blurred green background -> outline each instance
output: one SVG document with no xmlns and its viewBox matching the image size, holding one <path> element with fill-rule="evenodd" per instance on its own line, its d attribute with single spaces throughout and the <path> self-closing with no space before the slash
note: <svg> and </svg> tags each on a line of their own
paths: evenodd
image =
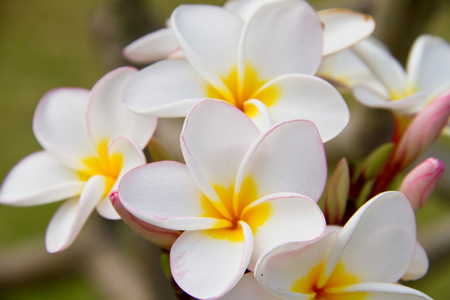
<svg viewBox="0 0 450 300">
<path fill-rule="evenodd" d="M 5 177 L 9 169 L 22 158 L 40 148 L 33 135 L 31 126 L 34 109 L 44 93 L 53 88 L 64 86 L 91 88 L 99 78 L 112 69 L 127 64 L 121 57 L 121 49 L 136 38 L 164 26 L 164 22 L 174 8 L 185 1 L 161 0 L 77 0 L 5 1 L 0 2 L 0 181 Z M 162 276 L 158 261 L 158 250 L 138 237 L 120 222 L 106 221 L 93 214 L 73 246 L 59 254 L 46 254 L 44 245 L 45 227 L 59 204 L 20 208 L 0 206 L 0 299 L 170 299 L 163 291 L 171 289 Z M 335 7 L 350 8 L 373 15 L 378 23 L 375 35 L 388 44 L 394 55 L 404 62 L 413 40 L 421 33 L 435 34 L 450 40 L 450 3 L 445 0 L 335 0 L 313 0 L 309 2 L 318 9 Z M 428 275 L 423 279 L 409 284 L 436 299 L 447 299 L 450 292 L 450 225 L 449 174 L 443 179 L 434 198 L 418 213 L 419 239 L 430 255 L 431 265 Z M 366 133 L 376 134 L 380 122 L 390 127 L 389 114 L 371 111 L 353 104 L 358 113 L 371 114 L 371 120 L 378 120 L 362 132 L 349 129 L 347 134 L 355 134 L 359 143 L 352 146 L 350 159 L 358 159 L 369 150 L 366 146 L 375 138 Z M 442 138 L 428 154 L 450 163 L 450 148 L 448 139 Z M 345 137 L 326 146 L 330 157 L 338 157 Z M 224 1 L 192 1 L 196 3 L 211 3 L 222 5 Z M 388 138 L 387 134 L 376 139 Z M 355 123 L 351 128 L 361 127 Z"/>
</svg>

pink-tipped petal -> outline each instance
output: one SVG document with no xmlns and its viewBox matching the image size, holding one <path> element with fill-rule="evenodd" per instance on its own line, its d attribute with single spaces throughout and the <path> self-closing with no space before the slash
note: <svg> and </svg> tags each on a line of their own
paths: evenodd
<svg viewBox="0 0 450 300">
<path fill-rule="evenodd" d="M 123 50 L 123 56 L 129 61 L 134 63 L 143 64 L 148 64 L 160 60 L 168 58 L 169 54 L 175 50 L 178 46 L 177 42 L 173 34 L 172 29 L 168 28 L 164 28 L 148 34 L 136 40 L 127 46 Z"/>
<path fill-rule="evenodd" d="M 354 11 L 345 9 L 326 9 L 318 12 L 319 17 L 324 26 L 324 40 L 323 55 L 326 56 L 343 50 L 352 46 L 363 39 L 369 36 L 373 31 L 375 27 L 375 21 L 371 16 Z"/>
<path fill-rule="evenodd" d="M 122 179 L 119 185 L 119 189 L 122 205 L 132 214 L 136 217 L 148 223 L 169 229 L 180 230 L 194 230 L 216 228 L 230 226 L 229 222 L 222 219 L 215 218 L 220 216 L 208 214 L 211 205 L 193 179 L 186 166 L 176 162 L 164 161 L 149 164 L 136 168 L 126 174 Z"/>
<path fill-rule="evenodd" d="M 220 233 L 216 230 L 202 231 L 186 231 L 176 240 L 172 247 L 170 255 L 170 262 L 173 278 L 182 289 L 193 297 L 203 299 L 213 299 L 222 296 L 232 289 L 242 277 L 246 269 L 251 256 L 253 240 L 251 230 L 245 223 L 241 222 L 233 229 L 221 229 Z M 232 231 L 231 235 L 224 231 Z"/>
<path fill-rule="evenodd" d="M 78 160 L 88 156 L 94 156 L 96 153 L 95 149 L 89 138 L 87 124 L 85 115 L 87 110 L 89 93 L 87 90 L 75 88 L 60 88 L 49 91 L 43 96 L 38 105 L 35 112 L 33 122 L 33 130 L 37 139 L 44 149 L 56 154 L 66 163 L 74 168 L 81 169 L 84 167 Z"/>
<path fill-rule="evenodd" d="M 48 203 L 61 200 L 78 195 L 81 191 L 85 183 L 77 175 L 75 171 L 62 164 L 59 160 L 47 152 L 43 151 L 38 151 L 24 158 L 12 168 L 2 183 L 0 190 L 0 203 L 8 205 L 21 206 L 36 205 Z"/>
<path fill-rule="evenodd" d="M 122 67 L 110 72 L 97 82 L 91 91 L 87 115 L 87 119 L 90 135 L 94 142 L 104 140 L 109 140 L 117 136 L 125 136 L 130 138 L 136 142 L 142 148 L 144 148 L 155 130 L 157 121 L 154 117 L 138 115 L 132 112 L 123 104 L 122 97 L 125 86 L 138 72 L 136 69 L 129 67 Z"/>
<path fill-rule="evenodd" d="M 106 183 L 104 177 L 100 176 L 93 176 L 87 181 L 79 198 L 72 198 L 65 201 L 58 209 L 53 216 L 47 228 L 45 239 L 46 250 L 51 253 L 63 251 L 65 249 L 74 241 L 82 227 L 98 202 L 100 201 L 104 193 Z"/>
<path fill-rule="evenodd" d="M 175 241 L 179 236 L 181 232 L 158 227 L 154 225 L 145 222 L 135 217 L 126 210 L 121 203 L 119 198 L 118 191 L 114 191 L 110 196 L 111 202 L 113 206 L 117 213 L 126 224 L 138 234 L 160 247 L 169 250 Z"/>
<path fill-rule="evenodd" d="M 184 117 L 194 105 L 208 97 L 207 92 L 208 83 L 196 72 L 188 62 L 181 60 L 163 60 L 143 69 L 129 81 L 124 91 L 124 103 L 128 108 L 137 113 L 160 117 Z"/>
</svg>

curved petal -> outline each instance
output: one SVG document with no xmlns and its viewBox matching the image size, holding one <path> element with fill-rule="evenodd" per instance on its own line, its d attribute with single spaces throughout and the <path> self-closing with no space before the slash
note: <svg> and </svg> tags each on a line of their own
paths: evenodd
<svg viewBox="0 0 450 300">
<path fill-rule="evenodd" d="M 256 299 L 261 300 L 279 300 L 271 294 L 260 285 L 255 278 L 253 272 L 249 272 L 244 274 L 242 278 L 232 290 L 224 296 L 217 299 L 224 300 L 237 300 L 235 299 L 244 300 L 252 300 Z M 240 2 L 248 2 L 246 1 L 237 1 Z"/>
<path fill-rule="evenodd" d="M 413 300 L 432 300 L 431 298 L 417 290 L 404 286 L 396 284 L 373 282 L 368 283 L 364 283 L 352 285 L 345 287 L 341 288 L 337 291 L 338 293 L 331 294 L 336 297 L 342 297 L 337 299 L 349 299 L 356 296 L 355 294 L 362 293 L 359 295 L 363 295 L 365 300 L 406 300 L 404 299 Z"/>
<path fill-rule="evenodd" d="M 320 209 L 316 203 L 307 197 L 277 194 L 265 197 L 263 201 L 259 201 L 255 202 L 245 209 L 241 218 L 251 227 L 254 237 L 253 255 L 248 268 L 253 270 L 260 256 L 276 247 L 285 243 L 292 242 L 310 241 L 316 238 L 322 234 L 326 225 L 324 217 Z"/>
<path fill-rule="evenodd" d="M 398 281 L 406 272 L 412 260 L 415 251 L 416 239 L 416 228 L 414 212 L 407 198 L 399 192 L 385 192 L 373 198 L 359 209 L 346 224 L 340 233 L 336 242 L 331 250 L 326 263 L 320 286 L 326 283 L 327 287 L 331 287 L 370 281 L 393 283 Z M 341 278 L 343 273 L 350 274 L 347 282 Z"/>
<path fill-rule="evenodd" d="M 157 162 L 138 167 L 127 173 L 122 179 L 119 185 L 120 199 L 124 207 L 132 214 L 136 217 L 148 223 L 164 228 L 178 230 L 193 230 L 225 227 L 230 226 L 230 222 L 220 219 L 222 217 L 212 206 L 194 181 L 186 166 L 176 162 L 164 161 L 162 162 Z"/>
<path fill-rule="evenodd" d="M 428 93 L 433 92 L 443 86 L 446 86 L 450 88 L 450 72 L 448 71 L 450 68 L 450 44 L 445 40 L 437 36 L 425 35 L 421 35 L 413 44 L 408 60 L 407 66 L 409 83 L 413 86 Z"/>
<path fill-rule="evenodd" d="M 238 168 L 245 154 L 253 142 L 260 134 L 258 130 L 251 120 L 237 108 L 224 102 L 207 100 L 197 105 L 190 113 L 186 119 L 181 136 L 181 146 L 186 163 L 193 176 L 206 195 L 220 206 L 220 200 L 210 188 L 226 188 L 233 187 L 235 182 Z"/>
<path fill-rule="evenodd" d="M 255 277 L 263 286 L 268 288 L 274 295 L 278 295 L 278 291 L 282 293 L 296 293 L 311 296 L 311 293 L 319 276 L 328 253 L 337 236 L 337 233 L 331 233 L 318 239 L 312 243 L 307 245 L 297 242 L 287 243 L 276 248 L 262 256 L 257 265 L 255 271 Z"/>
<path fill-rule="evenodd" d="M 243 22 L 237 15 L 221 7 L 209 5 L 180 5 L 174 11 L 171 17 L 171 22 L 174 33 L 181 48 L 186 58 L 201 75 L 212 85 L 220 90 L 226 91 L 227 89 L 221 78 L 227 77 L 235 66 L 237 58 L 237 53 L 238 41 L 242 30 Z"/>
<path fill-rule="evenodd" d="M 429 266 L 429 262 L 427 254 L 424 249 L 420 244 L 418 241 L 416 244 L 414 256 L 412 261 L 407 271 L 402 278 L 402 280 L 416 280 L 421 278 L 427 273 Z"/>
<path fill-rule="evenodd" d="M 367 65 L 378 78 L 386 87 L 389 91 L 392 98 L 398 98 L 403 96 L 407 93 L 408 89 L 407 79 L 405 70 L 397 60 L 382 46 L 379 43 L 369 39 L 367 39 L 353 46 L 353 50 Z"/>
<path fill-rule="evenodd" d="M 102 198 L 106 185 L 105 178 L 101 176 L 92 176 L 87 182 L 79 198 L 72 198 L 63 203 L 54 214 L 47 228 L 45 239 L 46 248 L 49 253 L 59 252 L 67 248 L 75 239 L 82 227 L 100 199 Z"/>
<path fill-rule="evenodd" d="M 323 30 L 322 25 L 314 9 L 305 1 L 293 1 L 278 1 L 264 5 L 256 11 L 246 25 L 240 46 L 240 61 L 245 62 L 246 67 L 256 69 L 259 79 L 263 81 L 269 80 L 278 76 L 290 73 L 315 74 L 322 58 L 323 36 Z"/>
<path fill-rule="evenodd" d="M 52 155 L 44 151 L 39 151 L 28 156 L 23 159 L 13 167 L 5 178 L 0 189 L 0 203 L 8 205 L 21 206 L 36 205 L 48 203 L 64 199 L 78 195 L 81 191 L 85 183 L 78 177 L 76 172 L 64 165 Z"/>
<path fill-rule="evenodd" d="M 268 107 L 261 101 L 257 99 L 250 99 L 244 103 L 243 111 L 251 118 L 253 122 L 261 132 L 267 131 L 269 129 L 274 125 Z"/>
<path fill-rule="evenodd" d="M 266 195 L 281 192 L 288 192 L 300 194 L 310 198 L 317 202 L 324 189 L 327 173 L 327 168 L 325 155 L 322 142 L 316 128 L 312 122 L 306 121 L 290 121 L 274 127 L 259 138 L 248 152 L 243 160 L 237 175 L 235 191 L 239 196 L 239 211 L 252 202 Z"/>
<path fill-rule="evenodd" d="M 244 223 L 240 222 L 235 229 L 216 229 L 205 231 L 186 231 L 176 240 L 171 249 L 170 258 L 171 271 L 174 279 L 179 286 L 186 292 L 196 298 L 205 299 L 220 297 L 232 289 L 242 277 L 246 269 L 251 256 L 253 242 L 251 229 Z"/>
<path fill-rule="evenodd" d="M 243 1 L 239 0 L 227 0 L 223 7 L 239 15 L 244 21 L 248 22 L 248 21 L 259 8 L 267 3 L 279 1 L 280 0 L 247 0 Z"/>
<path fill-rule="evenodd" d="M 132 139 L 142 148 L 146 146 L 156 127 L 157 118 L 139 115 L 130 111 L 122 102 L 122 95 L 125 87 L 129 80 L 139 72 L 135 69 L 130 67 L 122 67 L 110 72 L 97 82 L 91 91 L 89 104 L 87 112 L 87 117 L 89 132 L 94 144 L 100 141 L 106 141 L 118 136 L 125 136 Z"/>
<path fill-rule="evenodd" d="M 178 45 L 171 28 L 164 28 L 148 34 L 136 40 L 127 46 L 123 50 L 123 55 L 127 60 L 131 62 L 140 64 L 151 63 L 160 60 L 168 58 L 170 53 L 177 49 Z"/>
<path fill-rule="evenodd" d="M 196 72 L 188 62 L 181 60 L 165 60 L 156 63 L 143 69 L 129 81 L 124 91 L 124 102 L 127 107 L 133 111 L 142 114 L 146 114 L 159 117 L 184 117 L 195 104 L 202 100 L 207 98 L 208 83 Z"/>
<path fill-rule="evenodd" d="M 323 55 L 326 56 L 343 50 L 352 46 L 363 39 L 369 36 L 374 31 L 375 25 L 375 21 L 371 16 L 347 9 L 326 9 L 318 12 L 319 17 L 324 26 L 324 40 Z"/>
<path fill-rule="evenodd" d="M 402 114 L 409 114 L 416 113 L 424 107 L 428 101 L 428 97 L 425 93 L 420 91 L 416 93 L 394 101 L 384 96 L 377 91 L 367 86 L 361 84 L 357 84 L 353 89 L 353 93 L 355 97 L 358 101 L 364 105 L 375 108 L 379 108 L 391 110 L 397 113 Z"/>
<path fill-rule="evenodd" d="M 271 93 L 265 91 L 276 90 L 278 95 L 274 103 L 268 106 L 272 119 L 275 124 L 290 120 L 303 119 L 314 122 L 318 129 L 321 137 L 324 142 L 328 141 L 340 133 L 345 127 L 349 120 L 349 111 L 346 103 L 338 91 L 330 84 L 324 80 L 317 77 L 296 74 L 279 77 L 263 86 L 255 95 L 256 98 L 266 103 L 271 100 L 265 98 L 270 96 Z"/>
<path fill-rule="evenodd" d="M 75 88 L 60 88 L 49 91 L 45 94 L 40 101 L 35 111 L 33 122 L 33 130 L 36 137 L 40 144 L 47 150 L 59 156 L 64 162 L 77 169 L 81 169 L 86 168 L 77 160 L 83 157 L 94 156 L 96 151 L 89 138 L 86 119 L 86 114 L 88 103 L 88 91 L 83 89 Z"/>
</svg>

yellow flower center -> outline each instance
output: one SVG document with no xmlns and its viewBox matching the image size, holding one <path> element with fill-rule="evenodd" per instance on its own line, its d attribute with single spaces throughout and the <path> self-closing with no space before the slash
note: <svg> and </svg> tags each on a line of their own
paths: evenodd
<svg viewBox="0 0 450 300">
<path fill-rule="evenodd" d="M 107 141 L 103 141 L 97 144 L 97 156 L 89 157 L 82 159 L 83 164 L 89 169 L 77 172 L 81 180 L 86 181 L 91 177 L 95 175 L 100 175 L 105 177 L 106 181 L 105 192 L 105 196 L 109 193 L 117 179 L 121 171 L 123 164 L 123 157 L 120 153 L 115 153 L 111 155 L 108 154 L 107 147 L 108 143 Z"/>
<path fill-rule="evenodd" d="M 254 105 L 246 102 L 251 99 L 257 99 L 269 107 L 275 103 L 280 96 L 280 89 L 273 86 L 271 86 L 260 91 L 258 90 L 267 82 L 259 77 L 257 71 L 249 64 L 247 64 L 243 82 L 240 78 L 236 67 L 232 69 L 228 76 L 221 78 L 227 88 L 225 91 L 207 84 L 206 90 L 207 97 L 213 99 L 217 99 L 225 101 L 235 106 L 251 117 L 257 113 L 257 110 Z"/>
</svg>

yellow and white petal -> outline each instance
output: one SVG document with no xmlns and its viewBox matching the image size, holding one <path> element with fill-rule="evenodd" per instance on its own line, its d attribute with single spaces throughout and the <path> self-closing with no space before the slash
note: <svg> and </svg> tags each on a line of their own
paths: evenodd
<svg viewBox="0 0 450 300">
<path fill-rule="evenodd" d="M 119 185 L 120 199 L 124 207 L 132 214 L 136 217 L 148 223 L 164 228 L 178 230 L 193 230 L 219 228 L 230 226 L 230 222 L 223 219 L 223 216 L 218 213 L 199 188 L 189 172 L 188 168 L 184 164 L 167 161 L 153 163 L 138 167 L 125 174 Z"/>
<path fill-rule="evenodd" d="M 104 176 L 93 176 L 87 181 L 79 198 L 71 198 L 65 201 L 58 209 L 53 216 L 47 228 L 45 239 L 46 250 L 51 253 L 63 251 L 65 249 L 73 242 L 92 211 L 103 196 L 106 184 Z"/>
<path fill-rule="evenodd" d="M 250 99 L 244 103 L 243 111 L 251 118 L 253 122 L 262 133 L 270 129 L 274 124 L 268 108 L 263 102 L 257 99 Z"/>
<path fill-rule="evenodd" d="M 235 229 L 220 229 L 189 231 L 184 232 L 175 242 L 171 248 L 170 259 L 170 263 L 172 275 L 177 284 L 187 293 L 196 298 L 203 299 L 213 299 L 222 296 L 232 289 L 242 277 L 246 269 L 251 256 L 253 241 L 251 229 L 244 222 L 240 222 Z"/>
<path fill-rule="evenodd" d="M 256 265 L 255 274 L 256 279 L 274 295 L 282 299 L 287 295 L 291 296 L 291 299 L 314 299 L 314 289 L 322 270 L 328 253 L 337 236 L 337 233 L 331 233 L 307 245 L 300 243 L 293 242 L 282 245 L 263 255 Z"/>
<path fill-rule="evenodd" d="M 209 5 L 180 5 L 173 12 L 171 18 L 171 23 L 173 31 L 185 57 L 194 68 L 213 86 L 222 91 L 228 90 L 221 79 L 229 76 L 232 69 L 236 65 L 238 41 L 242 30 L 243 22 L 237 15 L 221 7 Z"/>
<path fill-rule="evenodd" d="M 58 88 L 50 91 L 45 94 L 40 101 L 35 111 L 33 122 L 33 130 L 36 137 L 43 148 L 55 154 L 62 159 L 63 162 L 76 169 L 83 169 L 84 166 L 78 161 L 83 157 L 96 155 L 96 151 L 89 138 L 86 119 L 86 109 L 87 111 L 89 93 L 87 90 L 76 88 Z"/>
<path fill-rule="evenodd" d="M 148 116 L 137 115 L 129 110 L 122 102 L 122 95 L 125 87 L 131 78 L 135 76 L 138 72 L 135 68 L 127 67 L 121 67 L 107 74 L 95 84 L 91 91 L 87 113 L 88 130 L 94 144 L 99 141 L 110 140 L 117 136 L 124 136 L 132 139 L 139 145 L 141 149 L 146 146 L 156 127 L 156 118 Z"/>
<path fill-rule="evenodd" d="M 190 113 L 186 119 L 181 136 L 181 146 L 186 163 L 196 181 L 204 192 L 211 200 L 220 202 L 215 193 L 211 190 L 211 186 L 219 188 L 226 188 L 234 186 L 238 169 L 241 162 L 245 154 L 253 142 L 259 137 L 260 133 L 251 120 L 241 111 L 232 105 L 219 101 L 206 100 L 197 105 Z"/>
<path fill-rule="evenodd" d="M 327 287 L 340 286 L 364 282 L 380 282 L 395 283 L 405 274 L 413 258 L 416 244 L 416 228 L 414 212 L 407 198 L 401 192 L 385 192 L 373 198 L 360 208 L 346 224 L 339 234 L 338 239 L 331 250 L 325 265 L 324 273 L 321 279 L 321 286 L 326 283 Z"/>
<path fill-rule="evenodd" d="M 450 44 L 442 38 L 436 36 L 426 35 L 422 35 L 417 38 L 412 47 L 408 60 L 407 68 L 408 72 L 408 79 L 411 86 L 419 90 L 422 90 L 428 93 L 436 93 L 443 92 L 446 88 L 450 88 Z"/>
<path fill-rule="evenodd" d="M 123 56 L 129 61 L 134 63 L 143 64 L 148 64 L 160 60 L 167 59 L 171 52 L 177 49 L 178 45 L 171 28 L 163 28 L 148 34 L 136 40 L 127 46 L 123 50 Z"/>
<path fill-rule="evenodd" d="M 327 175 L 327 167 L 323 145 L 316 127 L 312 122 L 300 120 L 287 122 L 278 125 L 262 135 L 252 146 L 243 160 L 237 175 L 235 191 L 239 196 L 239 208 L 242 209 L 249 204 L 262 197 L 273 193 L 288 192 L 300 194 L 317 201 L 323 191 Z"/>
<path fill-rule="evenodd" d="M 373 31 L 375 27 L 375 21 L 371 16 L 347 9 L 326 9 L 318 12 L 319 17 L 324 26 L 324 40 L 323 55 L 326 56 L 343 50 L 352 46 L 370 35 Z"/>
<path fill-rule="evenodd" d="M 163 60 L 143 69 L 129 81 L 123 95 L 125 105 L 134 112 L 159 117 L 182 117 L 186 116 L 192 107 L 202 100 L 208 98 L 207 90 L 209 85 L 193 68 L 188 62 L 181 60 Z"/>
<path fill-rule="evenodd" d="M 324 217 L 318 205 L 312 200 L 303 196 L 284 193 L 280 193 L 265 197 L 253 203 L 243 211 L 241 219 L 247 223 L 252 230 L 254 237 L 253 255 L 248 268 L 253 270 L 260 256 L 280 245 L 290 242 L 301 242 L 313 240 L 322 234 L 326 225 Z"/>
<path fill-rule="evenodd" d="M 261 300 L 278 300 L 280 299 L 275 297 L 266 290 L 262 285 L 258 283 L 254 276 L 253 272 L 249 272 L 244 275 L 234 288 L 223 297 L 217 298 L 220 300 L 237 300 L 235 299 L 244 300 L 252 300 L 256 299 Z M 239 1 L 242 2 L 247 2 L 245 1 Z"/>
<path fill-rule="evenodd" d="M 323 31 L 322 25 L 314 9 L 305 1 L 290 0 L 292 1 L 276 1 L 262 6 L 254 13 L 246 25 L 240 46 L 240 64 L 245 63 L 247 69 L 256 69 L 259 80 L 266 81 L 284 74 L 297 73 L 312 75 L 316 73 L 322 59 Z M 241 76 L 244 70 L 239 70 Z"/>
<path fill-rule="evenodd" d="M 352 47 L 353 51 L 361 58 L 378 78 L 385 86 L 391 95 L 392 98 L 397 98 L 404 95 L 408 92 L 408 85 L 406 72 L 399 62 L 377 41 L 374 41 L 370 39 L 366 39 Z"/>
<path fill-rule="evenodd" d="M 397 284 L 374 282 L 369 282 L 367 283 L 362 283 L 348 286 L 336 289 L 334 293 L 329 293 L 331 299 L 342 300 L 352 299 L 359 300 L 428 300 L 432 300 L 431 298 L 421 292 L 411 288 Z"/>
<path fill-rule="evenodd" d="M 427 273 L 429 266 L 429 262 L 427 254 L 424 249 L 420 244 L 421 243 L 417 242 L 413 259 L 407 271 L 402 278 L 402 280 L 416 280 L 421 278 Z"/>
<path fill-rule="evenodd" d="M 346 103 L 340 94 L 331 84 L 320 78 L 312 76 L 296 74 L 292 74 L 279 77 L 269 82 L 260 89 L 254 96 L 266 104 L 270 113 L 273 123 L 277 124 L 285 121 L 301 119 L 312 121 L 318 128 L 322 141 L 325 142 L 331 139 L 340 133 L 345 127 L 349 120 L 349 111 Z"/>
<path fill-rule="evenodd" d="M 29 155 L 20 161 L 9 171 L 2 184 L 0 190 L 0 203 L 8 205 L 19 206 L 37 205 L 54 202 L 78 195 L 81 191 L 85 183 L 78 177 L 77 172 L 61 163 L 56 157 L 44 151 L 40 151 Z"/>
</svg>

